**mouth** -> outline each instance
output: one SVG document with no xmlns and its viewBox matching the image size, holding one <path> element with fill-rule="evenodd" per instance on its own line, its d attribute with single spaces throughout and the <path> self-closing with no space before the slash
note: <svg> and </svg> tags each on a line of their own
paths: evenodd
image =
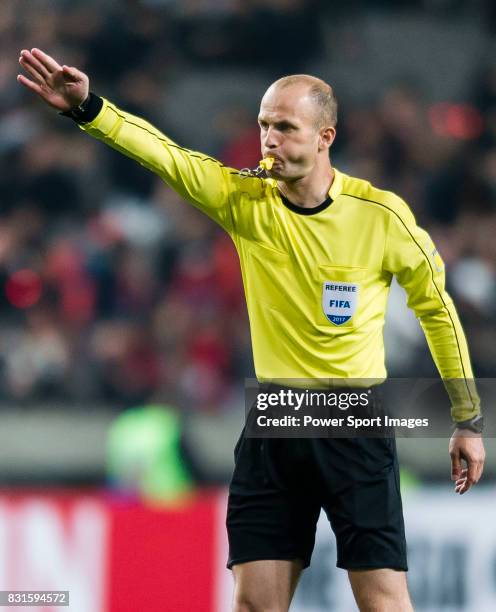
<svg viewBox="0 0 496 612">
<path fill-rule="evenodd" d="M 279 157 L 275 155 L 271 154 L 267 154 L 264 158 L 265 159 L 270 159 L 271 163 L 266 167 L 269 172 L 275 168 L 279 167 L 283 164 L 283 160 Z"/>
<path fill-rule="evenodd" d="M 259 169 L 263 170 L 269 175 L 274 166 L 281 165 L 281 159 L 271 153 L 270 154 L 266 154 L 263 158 L 259 163 Z"/>
</svg>

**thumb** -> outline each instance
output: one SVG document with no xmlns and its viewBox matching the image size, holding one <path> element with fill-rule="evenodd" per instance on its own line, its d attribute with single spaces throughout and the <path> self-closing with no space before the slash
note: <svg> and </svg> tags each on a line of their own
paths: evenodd
<svg viewBox="0 0 496 612">
<path fill-rule="evenodd" d="M 75 68 L 64 65 L 62 68 L 64 77 L 67 80 L 73 82 L 80 80 L 80 72 Z"/>
<path fill-rule="evenodd" d="M 461 477 L 462 471 L 460 456 L 461 455 L 457 452 L 451 456 L 451 478 L 452 480 L 456 480 Z"/>
</svg>

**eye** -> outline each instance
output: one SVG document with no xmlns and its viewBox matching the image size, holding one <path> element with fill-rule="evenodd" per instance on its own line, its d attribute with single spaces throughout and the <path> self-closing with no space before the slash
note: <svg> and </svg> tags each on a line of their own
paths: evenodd
<svg viewBox="0 0 496 612">
<path fill-rule="evenodd" d="M 267 124 L 268 126 L 267 122 L 263 121 L 258 120 L 260 121 L 258 122 L 261 129 L 267 129 Z"/>
</svg>

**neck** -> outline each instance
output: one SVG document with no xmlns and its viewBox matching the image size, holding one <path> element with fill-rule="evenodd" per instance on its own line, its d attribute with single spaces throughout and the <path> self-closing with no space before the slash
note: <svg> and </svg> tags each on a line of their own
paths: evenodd
<svg viewBox="0 0 496 612">
<path fill-rule="evenodd" d="M 333 182 L 335 173 L 333 168 L 329 165 L 324 171 L 318 172 L 312 172 L 304 177 L 291 181 L 278 181 L 278 188 L 281 194 L 283 195 L 292 203 L 303 208 L 313 208 L 319 205 L 327 199 L 329 191 Z"/>
</svg>

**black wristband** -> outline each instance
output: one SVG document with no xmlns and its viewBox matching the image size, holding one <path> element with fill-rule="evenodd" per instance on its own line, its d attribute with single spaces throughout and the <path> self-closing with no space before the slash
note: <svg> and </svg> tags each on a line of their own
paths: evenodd
<svg viewBox="0 0 496 612">
<path fill-rule="evenodd" d="M 59 114 L 70 118 L 80 124 L 82 124 L 90 122 L 96 118 L 103 106 L 103 100 L 98 96 L 90 92 L 87 98 L 78 106 L 73 108 L 68 111 L 62 112 Z"/>
<path fill-rule="evenodd" d="M 460 422 L 456 422 L 455 427 L 459 429 L 466 429 L 472 431 L 476 433 L 482 433 L 484 425 L 484 417 L 480 414 L 470 419 Z"/>
</svg>

